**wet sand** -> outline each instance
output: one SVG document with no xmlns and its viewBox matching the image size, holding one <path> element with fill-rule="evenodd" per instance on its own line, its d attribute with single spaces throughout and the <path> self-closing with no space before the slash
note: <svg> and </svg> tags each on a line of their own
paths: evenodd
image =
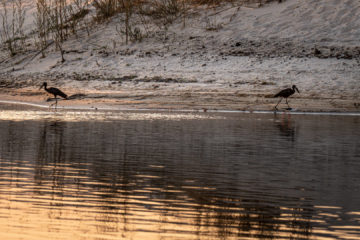
<svg viewBox="0 0 360 240">
<path fill-rule="evenodd" d="M 85 90 L 80 93 L 74 89 L 65 89 L 70 100 L 58 100 L 58 109 L 113 110 L 142 110 L 140 109 L 179 111 L 179 110 L 194 111 L 273 111 L 276 104 L 279 100 L 278 98 L 273 98 L 271 94 L 240 94 L 233 91 L 211 91 L 204 89 L 196 89 L 192 91 L 186 90 L 180 90 L 171 92 L 159 89 L 145 90 L 137 90 L 107 91 Z M 360 104 L 348 99 L 338 99 L 310 98 L 301 94 L 296 94 L 288 99 L 293 112 L 319 112 L 360 113 Z M 42 108 L 47 109 L 54 101 L 51 96 L 41 90 L 29 88 L 9 89 L 0 89 L 0 103 L 10 105 L 6 108 Z M 287 107 L 284 100 L 278 107 L 280 111 Z"/>
</svg>

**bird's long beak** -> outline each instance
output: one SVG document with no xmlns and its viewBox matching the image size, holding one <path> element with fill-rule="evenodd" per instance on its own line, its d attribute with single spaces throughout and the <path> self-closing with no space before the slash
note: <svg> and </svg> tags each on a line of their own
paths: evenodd
<svg viewBox="0 0 360 240">
<path fill-rule="evenodd" d="M 43 88 L 44 86 L 45 85 L 41 85 L 39 89 L 39 90 Z"/>
<path fill-rule="evenodd" d="M 296 91 L 299 93 L 300 93 L 297 87 L 295 87 Z"/>
</svg>

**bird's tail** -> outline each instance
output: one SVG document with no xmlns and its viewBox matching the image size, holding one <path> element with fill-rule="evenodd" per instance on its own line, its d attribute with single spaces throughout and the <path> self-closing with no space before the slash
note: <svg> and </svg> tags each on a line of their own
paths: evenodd
<svg viewBox="0 0 360 240">
<path fill-rule="evenodd" d="M 276 98 L 276 97 L 280 96 L 280 93 L 277 94 L 272 97 Z"/>
<path fill-rule="evenodd" d="M 67 95 L 64 93 L 62 93 L 59 95 L 65 99 L 67 99 Z"/>
</svg>

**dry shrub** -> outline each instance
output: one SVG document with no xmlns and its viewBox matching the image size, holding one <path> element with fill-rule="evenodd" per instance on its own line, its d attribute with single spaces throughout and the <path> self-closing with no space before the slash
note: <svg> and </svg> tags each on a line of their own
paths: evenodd
<svg viewBox="0 0 360 240">
<path fill-rule="evenodd" d="M 170 16 L 176 16 L 180 11 L 181 10 L 180 1 L 176 0 L 158 0 L 153 2 L 154 9 L 153 13 L 155 17 L 160 18 L 167 18 Z"/>
<path fill-rule="evenodd" d="M 168 18 L 176 16 L 181 11 L 182 5 L 182 0 L 151 0 L 144 4 L 142 8 L 142 14 L 153 17 L 153 18 L 157 19 L 164 18 Z"/>
<path fill-rule="evenodd" d="M 140 16 L 141 15 L 148 17 L 152 23 L 153 23 L 159 27 L 165 29 L 176 19 L 181 15 L 182 15 L 185 10 L 185 1 L 183 0 L 148 0 L 146 3 L 141 6 Z"/>
<path fill-rule="evenodd" d="M 70 19 L 69 17 L 69 21 L 81 21 L 88 13 L 89 15 L 90 10 L 88 9 L 81 9 L 76 12 L 71 14 Z"/>
<path fill-rule="evenodd" d="M 96 15 L 95 20 L 99 21 L 100 22 L 109 18 L 113 16 L 117 13 L 119 12 L 119 5 L 117 0 L 94 0 L 93 3 L 94 8 L 95 6 L 96 11 Z"/>
<path fill-rule="evenodd" d="M 10 56 L 16 55 L 19 51 L 23 49 L 26 37 L 24 33 L 25 11 L 23 0 L 16 0 L 10 1 L 2 0 L 0 1 L 2 9 L 0 14 L 2 25 L 0 28 L 0 42 L 6 46 L 6 50 L 9 52 Z"/>
<path fill-rule="evenodd" d="M 208 5 L 217 5 L 221 3 L 228 2 L 233 2 L 236 0 L 190 0 L 189 2 L 193 4 Z"/>
</svg>

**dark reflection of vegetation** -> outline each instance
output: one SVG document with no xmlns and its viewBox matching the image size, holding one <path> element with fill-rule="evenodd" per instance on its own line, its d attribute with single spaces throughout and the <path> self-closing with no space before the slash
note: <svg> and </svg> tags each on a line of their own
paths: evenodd
<svg viewBox="0 0 360 240">
<path fill-rule="evenodd" d="M 101 211 L 98 221 L 110 223 L 99 232 L 116 231 L 128 231 L 128 214 L 133 206 L 130 200 L 136 196 L 144 197 L 151 202 L 162 202 L 160 206 L 141 203 L 143 208 L 161 213 L 165 219 L 160 224 L 166 224 L 166 216 L 176 216 L 181 218 L 184 214 L 176 209 L 186 202 L 194 204 L 190 207 L 191 222 L 177 223 L 195 225 L 197 230 L 194 234 L 214 236 L 224 239 L 228 237 L 250 237 L 262 239 L 276 239 L 283 236 L 294 239 L 309 238 L 312 232 L 311 220 L 314 214 L 311 198 L 303 195 L 299 188 L 308 188 L 306 179 L 292 179 L 294 170 L 287 157 L 295 155 L 295 160 L 302 164 L 302 158 L 297 155 L 298 147 L 294 128 L 295 124 L 291 119 L 279 118 L 275 123 L 268 121 L 257 124 L 250 119 L 241 121 L 236 120 L 220 121 L 212 120 L 175 122 L 169 121 L 157 121 L 85 122 L 81 123 L 49 122 L 6 123 L 8 133 L 2 136 L 0 159 L 16 159 L 25 163 L 33 162 L 35 169 L 34 179 L 39 189 L 35 194 L 46 194 L 40 191 L 41 186 L 51 185 L 53 197 L 62 197 L 76 192 L 67 193 L 69 188 L 90 189 L 88 195 L 82 196 L 85 202 L 95 191 Z M 85 176 L 92 181 L 91 186 L 78 177 Z M 260 139 L 257 137 L 268 130 L 271 134 Z M 280 155 L 274 164 L 272 152 Z M 113 222 L 123 222 L 122 229 Z M 29 139 L 30 143 L 25 144 L 22 139 Z M 279 130 L 282 138 L 275 137 Z M 156 190 L 144 192 L 148 187 Z M 66 172 L 72 168 L 74 172 Z M 277 146 L 287 146 L 284 149 Z M 19 155 L 13 155 L 20 151 Z"/>
<path fill-rule="evenodd" d="M 64 129 L 67 123 L 63 122 L 53 121 L 55 122 L 47 122 L 38 130 L 41 130 L 40 135 L 38 146 L 38 157 L 36 158 L 37 164 L 36 162 L 37 167 L 35 169 L 35 182 L 41 186 L 44 175 L 47 179 L 50 175 L 52 178 L 52 184 L 55 189 L 59 190 L 60 194 L 64 184 L 64 177 L 66 173 L 62 167 L 61 167 L 65 160 L 64 158 L 63 151 L 65 151 L 63 141 Z M 51 172 L 49 172 L 43 167 L 49 166 L 47 165 L 52 165 Z"/>
</svg>

